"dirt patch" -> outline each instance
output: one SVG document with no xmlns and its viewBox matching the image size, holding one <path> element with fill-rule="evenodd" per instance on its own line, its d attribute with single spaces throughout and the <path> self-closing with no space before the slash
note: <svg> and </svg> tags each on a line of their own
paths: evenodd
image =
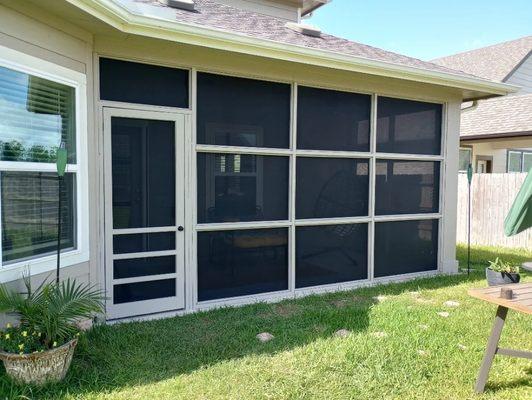
<svg viewBox="0 0 532 400">
<path fill-rule="evenodd" d="M 299 306 L 298 306 L 294 304 L 277 304 L 279 305 L 275 305 L 273 310 L 273 314 L 276 315 L 283 317 L 290 317 L 296 314 L 299 310 Z"/>
</svg>

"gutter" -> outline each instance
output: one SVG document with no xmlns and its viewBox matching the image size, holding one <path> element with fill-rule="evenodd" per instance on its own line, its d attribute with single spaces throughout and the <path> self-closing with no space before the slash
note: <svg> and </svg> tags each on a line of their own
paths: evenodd
<svg viewBox="0 0 532 400">
<path fill-rule="evenodd" d="M 484 79 L 402 65 L 360 57 L 262 39 L 254 38 L 240 33 L 176 21 L 170 21 L 161 17 L 141 15 L 133 12 L 112 0 L 65 0 L 69 3 L 125 33 L 155 38 L 222 50 L 330 68 L 432 84 L 472 91 L 488 93 L 485 97 L 505 95 L 518 91 L 520 87 L 503 83 L 489 81 Z"/>
<path fill-rule="evenodd" d="M 519 132 L 510 132 L 502 133 L 486 134 L 468 135 L 460 136 L 460 142 L 474 141 L 478 141 L 496 139 L 502 139 L 522 137 L 532 137 L 532 131 L 521 131 Z"/>
</svg>

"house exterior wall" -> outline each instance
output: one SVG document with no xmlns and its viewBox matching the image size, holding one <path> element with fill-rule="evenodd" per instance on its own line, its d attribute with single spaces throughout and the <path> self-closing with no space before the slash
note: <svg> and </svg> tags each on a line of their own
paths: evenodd
<svg viewBox="0 0 532 400">
<path fill-rule="evenodd" d="M 456 219 L 456 198 L 460 111 L 461 98 L 459 92 L 453 89 L 418 83 L 285 62 L 132 36 L 113 32 L 109 34 L 92 34 L 44 12 L 11 3 L 10 7 L 0 6 L 0 45 L 37 57 L 85 74 L 87 78 L 87 92 L 88 170 L 90 257 L 88 262 L 63 268 L 63 276 L 78 277 L 104 287 L 104 195 L 103 180 L 104 174 L 102 114 L 103 103 L 98 100 L 98 57 L 103 56 L 192 69 L 192 99 L 195 95 L 194 74 L 200 71 L 300 84 L 342 90 L 433 102 L 444 103 L 444 136 L 442 152 L 445 161 L 442 166 L 440 243 L 439 254 L 441 272 L 452 273 L 458 271 L 455 255 Z M 188 293 L 195 290 L 187 285 L 186 313 L 197 309 Z M 194 275 L 195 265 L 187 265 L 188 273 Z M 40 280 L 49 274 L 42 274 L 33 279 Z M 337 285 L 333 290 L 352 287 Z M 14 280 L 11 285 L 21 285 L 20 280 Z M 195 110 L 192 104 L 193 121 Z M 406 279 L 411 276 L 395 278 Z"/>
<path fill-rule="evenodd" d="M 476 162 L 479 156 L 492 157 L 492 173 L 507 173 L 507 158 L 508 150 L 532 150 L 532 137 L 527 137 L 525 138 L 496 139 L 489 141 L 462 141 L 460 145 L 472 148 L 473 165 L 476 165 Z"/>
<path fill-rule="evenodd" d="M 525 59 L 509 77 L 507 78 L 506 83 L 521 86 L 521 89 L 517 92 L 510 95 L 516 95 L 527 94 L 532 93 L 532 53 L 530 53 Z"/>
</svg>

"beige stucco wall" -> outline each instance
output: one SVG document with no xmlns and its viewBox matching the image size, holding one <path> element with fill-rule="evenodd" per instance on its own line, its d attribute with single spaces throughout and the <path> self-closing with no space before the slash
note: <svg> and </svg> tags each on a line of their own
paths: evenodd
<svg viewBox="0 0 532 400">
<path fill-rule="evenodd" d="M 103 198 L 103 138 L 100 103 L 96 100 L 94 94 L 97 90 L 94 67 L 98 56 L 102 55 L 212 72 L 311 85 L 330 88 L 446 103 L 446 116 L 445 125 L 447 132 L 444 149 L 447 159 L 442 172 L 446 178 L 443 194 L 444 218 L 442 223 L 441 250 L 442 267 L 445 272 L 456 272 L 455 249 L 456 221 L 456 194 L 458 159 L 458 141 L 461 97 L 458 91 L 454 89 L 330 69 L 227 52 L 122 34 L 118 31 L 96 26 L 93 32 L 73 25 L 48 13 L 42 9 L 37 10 L 26 3 L 0 0 L 0 44 L 86 74 L 87 78 L 88 98 L 87 114 L 88 118 L 89 200 L 90 228 L 90 262 L 63 269 L 63 276 L 75 276 L 103 286 L 103 243 L 104 221 Z"/>
<path fill-rule="evenodd" d="M 503 173 L 507 172 L 507 150 L 511 149 L 532 150 L 532 137 L 528 137 L 526 138 L 495 139 L 490 141 L 481 141 L 461 142 L 462 145 L 471 147 L 473 150 L 473 157 L 474 165 L 476 165 L 477 157 L 480 156 L 484 156 L 493 157 L 492 168 L 492 173 Z"/>
</svg>

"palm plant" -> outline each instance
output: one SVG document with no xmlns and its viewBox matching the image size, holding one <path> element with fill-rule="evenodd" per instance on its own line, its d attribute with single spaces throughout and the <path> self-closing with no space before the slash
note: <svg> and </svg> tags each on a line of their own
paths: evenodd
<svg viewBox="0 0 532 400">
<path fill-rule="evenodd" d="M 21 328 L 27 329 L 32 332 L 41 332 L 43 344 L 47 348 L 51 348 L 54 343 L 63 343 L 74 338 L 78 330 L 75 324 L 80 320 L 90 318 L 96 313 L 102 312 L 104 296 L 102 292 L 87 284 L 82 284 L 70 279 L 59 282 L 43 282 L 36 290 L 32 290 L 31 279 L 25 275 L 24 280 L 26 291 L 21 293 L 11 290 L 5 285 L 0 285 L 0 312 L 7 312 L 15 315 L 19 318 Z"/>
</svg>

